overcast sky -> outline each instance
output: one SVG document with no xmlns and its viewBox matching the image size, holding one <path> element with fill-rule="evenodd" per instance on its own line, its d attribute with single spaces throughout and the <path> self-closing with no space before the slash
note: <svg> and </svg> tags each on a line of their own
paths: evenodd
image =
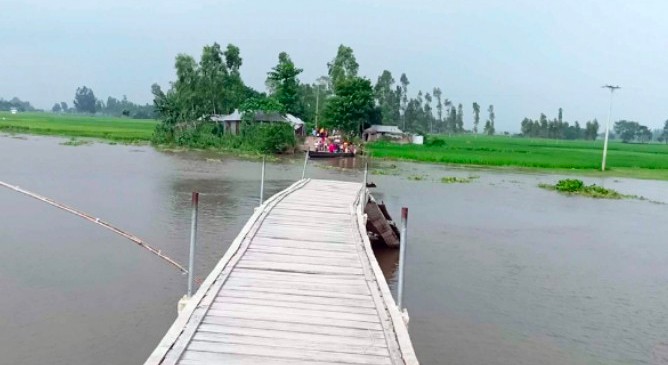
<svg viewBox="0 0 668 365">
<path fill-rule="evenodd" d="M 383 69 L 389 69 L 397 81 L 403 71 L 409 76 L 411 94 L 440 87 L 447 98 L 465 106 L 465 127 L 471 128 L 471 103 L 476 101 L 485 108 L 494 103 L 497 116 L 497 130 L 517 131 L 523 117 L 537 118 L 542 111 L 553 119 L 561 106 L 567 121 L 607 118 L 609 95 L 601 86 L 610 82 L 624 87 L 615 94 L 613 118 L 635 120 L 658 129 L 668 117 L 668 1 L 559 0 L 489 1 L 307 0 L 237 1 L 115 0 L 111 1 L 47 0 L 0 0 L 0 98 L 17 96 L 47 110 L 57 101 L 71 102 L 77 85 L 91 86 L 98 98 L 127 95 L 130 100 L 143 103 L 151 101 L 150 86 L 155 81 L 165 88 L 174 77 L 174 57 L 179 53 L 189 53 L 198 59 L 203 45 L 215 42 L 240 46 L 243 59 L 242 78 L 252 87 L 263 90 L 267 71 L 276 64 L 278 53 L 285 50 L 304 71 L 300 80 L 309 83 L 327 72 L 326 63 L 333 58 L 340 43 L 353 47 L 362 73 L 374 82 Z"/>
</svg>

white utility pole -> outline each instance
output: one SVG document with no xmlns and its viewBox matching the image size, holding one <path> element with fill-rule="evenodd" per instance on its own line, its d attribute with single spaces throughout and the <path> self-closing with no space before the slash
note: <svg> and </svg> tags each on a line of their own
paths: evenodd
<svg viewBox="0 0 668 365">
<path fill-rule="evenodd" d="M 604 142 L 603 156 L 602 161 L 602 165 L 601 170 L 605 172 L 606 164 L 607 153 L 609 134 L 610 125 L 612 109 L 612 104 L 614 91 L 621 88 L 620 86 L 605 85 L 601 88 L 606 88 L 610 90 L 610 101 L 608 118 L 607 122 L 606 127 Z"/>
</svg>

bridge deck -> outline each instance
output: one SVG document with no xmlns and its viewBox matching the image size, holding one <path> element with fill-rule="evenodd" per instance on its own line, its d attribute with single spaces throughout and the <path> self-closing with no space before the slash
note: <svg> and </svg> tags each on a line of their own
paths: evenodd
<svg viewBox="0 0 668 365">
<path fill-rule="evenodd" d="M 366 364 L 418 364 L 405 326 L 371 250 L 364 226 L 362 200 L 362 184 L 322 180 L 302 180 L 270 199 L 256 211 L 225 255 L 184 309 L 149 359 L 146 364 Z"/>
</svg>

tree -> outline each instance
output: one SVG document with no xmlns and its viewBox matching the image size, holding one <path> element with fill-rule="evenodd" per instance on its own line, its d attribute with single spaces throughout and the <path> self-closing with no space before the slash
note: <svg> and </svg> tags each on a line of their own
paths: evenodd
<svg viewBox="0 0 668 365">
<path fill-rule="evenodd" d="M 67 103 L 66 102 L 62 102 L 60 103 L 61 109 L 63 112 L 67 112 L 69 111 L 69 107 Z"/>
<path fill-rule="evenodd" d="M 450 110 L 448 119 L 449 129 L 451 133 L 458 133 L 458 129 L 457 120 L 458 118 L 456 108 L 452 107 Z"/>
<path fill-rule="evenodd" d="M 243 60 L 240 55 L 240 48 L 232 44 L 228 44 L 226 49 L 223 53 L 225 60 L 226 65 L 230 72 L 234 74 L 239 74 L 239 70 L 242 64 Z"/>
<path fill-rule="evenodd" d="M 427 92 L 424 97 L 425 98 L 424 111 L 424 115 L 425 117 L 423 123 L 423 129 L 429 131 L 429 133 L 433 133 L 433 115 L 431 105 L 432 99 L 431 94 Z"/>
<path fill-rule="evenodd" d="M 449 99 L 445 98 L 443 103 L 446 110 L 445 115 L 446 113 L 446 117 L 442 124 L 443 124 L 442 129 L 450 133 L 454 132 L 455 120 L 451 118 L 452 114 L 451 112 L 452 107 L 452 103 Z"/>
<path fill-rule="evenodd" d="M 614 123 L 614 130 L 617 135 L 622 139 L 623 143 L 627 143 L 635 139 L 635 137 L 639 134 L 640 128 L 639 123 L 631 121 L 621 120 Z"/>
<path fill-rule="evenodd" d="M 495 131 L 494 123 L 495 119 L 494 105 L 489 105 L 488 110 L 489 116 L 484 128 L 484 130 L 485 134 L 490 135 L 494 135 Z"/>
<path fill-rule="evenodd" d="M 668 121 L 667 119 L 664 123 L 664 125 L 661 136 L 660 136 L 667 145 L 668 143 Z"/>
<path fill-rule="evenodd" d="M 408 105 L 408 103 L 407 88 L 410 83 L 405 73 L 402 73 L 400 80 L 402 93 L 401 96 L 401 107 L 403 119 L 403 128 L 406 129 L 406 117 L 405 117 Z"/>
<path fill-rule="evenodd" d="M 437 112 L 437 129 L 439 124 L 440 125 L 442 121 L 442 112 L 443 106 L 441 96 L 442 98 L 442 92 L 440 88 L 436 87 L 433 90 L 433 96 L 436 98 L 437 102 L 436 106 Z M 431 132 L 433 133 L 433 127 Z"/>
<path fill-rule="evenodd" d="M 203 111 L 212 114 L 216 114 L 220 111 L 225 111 L 225 98 L 224 81 L 228 74 L 226 63 L 223 62 L 223 54 L 219 44 L 215 43 L 212 45 L 203 47 L 202 53 L 199 64 L 199 69 L 196 70 L 199 79 L 195 87 L 199 89 Z M 233 46 L 231 52 L 235 54 L 235 57 L 239 57 L 238 48 Z M 229 61 L 233 64 L 240 61 Z"/>
<path fill-rule="evenodd" d="M 87 112 L 92 114 L 96 112 L 96 100 L 93 90 L 86 87 L 85 85 L 81 87 L 77 88 L 75 95 L 74 104 L 78 112 Z"/>
<path fill-rule="evenodd" d="M 304 106 L 300 97 L 299 91 L 300 91 L 298 75 L 304 70 L 296 67 L 288 54 L 284 52 L 280 52 L 278 59 L 278 63 L 268 74 L 266 82 L 269 89 L 270 95 L 283 105 L 285 111 L 299 117 L 304 117 Z"/>
<path fill-rule="evenodd" d="M 358 77 L 353 77 L 344 79 L 338 82 L 336 94 L 328 101 L 325 112 L 325 119 L 327 126 L 341 130 L 351 135 L 360 135 L 365 125 L 374 109 L 374 95 L 370 80 Z"/>
<path fill-rule="evenodd" d="M 57 112 L 61 112 L 62 108 L 61 110 L 61 105 L 59 103 L 55 103 L 53 107 L 52 108 L 52 112 L 59 113 Z"/>
<path fill-rule="evenodd" d="M 478 133 L 478 127 L 480 120 L 480 106 L 477 102 L 473 102 L 472 107 L 473 107 L 474 119 L 473 133 L 476 134 Z"/>
<path fill-rule="evenodd" d="M 335 57 L 331 62 L 327 64 L 328 68 L 328 73 L 332 84 L 331 85 L 335 92 L 338 92 L 338 83 L 342 82 L 342 81 L 356 77 L 358 72 L 359 66 L 354 55 L 352 48 L 345 46 L 341 44 L 338 49 Z"/>
<path fill-rule="evenodd" d="M 401 95 L 395 95 L 393 88 L 395 81 L 390 71 L 384 70 L 377 80 L 374 90 L 377 105 L 380 109 L 383 124 L 390 122 L 396 121 L 396 115 L 398 111 L 396 108 L 397 103 L 394 101 Z"/>
<path fill-rule="evenodd" d="M 652 137 L 652 133 L 650 129 L 647 126 L 641 125 L 638 130 L 637 136 L 638 140 L 642 143 L 645 143 L 651 141 Z"/>
<path fill-rule="evenodd" d="M 563 123 L 563 109 L 560 107 L 558 110 L 558 122 L 559 124 Z"/>
<path fill-rule="evenodd" d="M 456 122 L 457 130 L 460 133 L 464 131 L 463 124 L 463 106 L 460 102 L 460 104 L 458 104 L 457 115 L 457 119 L 456 117 L 457 123 Z"/>
</svg>

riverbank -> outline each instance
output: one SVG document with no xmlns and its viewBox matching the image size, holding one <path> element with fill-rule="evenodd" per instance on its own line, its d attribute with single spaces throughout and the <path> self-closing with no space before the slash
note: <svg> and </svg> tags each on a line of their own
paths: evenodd
<svg viewBox="0 0 668 365">
<path fill-rule="evenodd" d="M 93 138 L 128 143 L 149 143 L 158 122 L 154 120 L 135 119 L 80 115 L 74 114 L 42 113 L 23 113 L 13 114 L 6 112 L 0 112 L 0 132 L 42 135 L 70 137 Z"/>
<path fill-rule="evenodd" d="M 495 136 L 466 136 L 438 137 L 443 141 L 443 145 L 402 145 L 380 142 L 369 144 L 366 148 L 373 158 L 379 159 L 398 160 L 514 170 L 524 172 L 536 172 L 560 174 L 573 174 L 598 177 L 612 176 L 645 179 L 668 180 L 668 146 L 663 144 L 626 144 L 614 141 L 609 144 L 608 157 L 608 171 L 600 172 L 602 141 L 574 141 L 531 139 Z"/>
</svg>

